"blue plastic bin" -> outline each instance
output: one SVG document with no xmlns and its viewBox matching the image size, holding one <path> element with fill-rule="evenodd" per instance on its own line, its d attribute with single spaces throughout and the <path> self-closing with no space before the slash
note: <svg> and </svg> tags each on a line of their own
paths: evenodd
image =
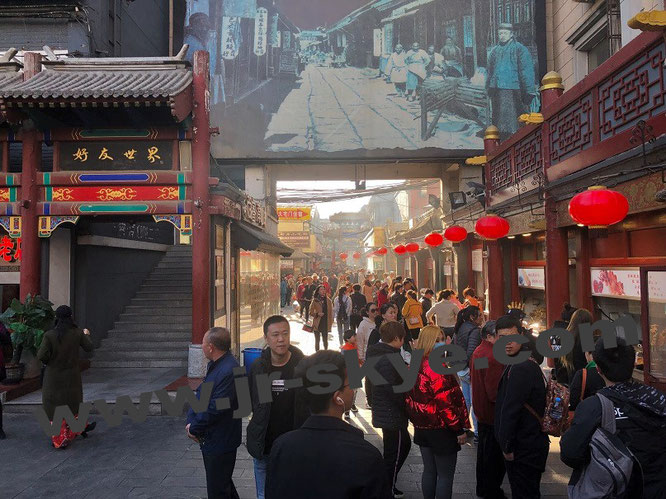
<svg viewBox="0 0 666 499">
<path fill-rule="evenodd" d="M 243 363 L 246 369 L 247 374 L 249 375 L 251 366 L 255 360 L 261 356 L 262 348 L 247 348 L 242 350 L 243 356 Z"/>
</svg>

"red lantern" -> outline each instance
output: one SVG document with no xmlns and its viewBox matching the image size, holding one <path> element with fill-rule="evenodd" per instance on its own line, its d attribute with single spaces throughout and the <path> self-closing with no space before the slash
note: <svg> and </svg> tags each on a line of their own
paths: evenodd
<svg viewBox="0 0 666 499">
<path fill-rule="evenodd" d="M 444 237 L 448 240 L 454 243 L 464 241 L 467 237 L 467 230 L 463 227 L 458 225 L 454 225 L 447 228 L 444 233 Z"/>
<path fill-rule="evenodd" d="M 569 214 L 574 221 L 594 229 L 606 228 L 607 226 L 615 224 L 623 220 L 628 213 L 629 207 L 628 201 L 624 195 L 616 191 L 610 190 L 602 186 L 594 186 L 585 191 L 573 197 L 569 204 Z"/>
<path fill-rule="evenodd" d="M 510 229 L 510 226 L 507 220 L 501 217 L 494 215 L 489 215 L 479 219 L 476 223 L 475 228 L 476 233 L 483 237 L 483 238 L 492 240 L 501 238 L 507 235 Z"/>
<path fill-rule="evenodd" d="M 402 245 L 399 245 L 394 248 L 394 252 L 399 255 L 401 255 L 407 252 L 407 250 L 405 246 L 401 244 Z"/>
<path fill-rule="evenodd" d="M 383 256 L 384 255 L 386 255 L 388 251 L 387 248 L 383 247 L 377 250 L 376 249 L 376 253 Z"/>
<path fill-rule="evenodd" d="M 424 242 L 429 246 L 433 247 L 437 247 L 443 244 L 444 240 L 444 238 L 441 233 L 433 232 L 429 234 L 424 238 Z"/>
<path fill-rule="evenodd" d="M 354 260 L 355 259 L 359 259 L 361 258 L 361 254 L 358 252 L 354 252 L 352 256 Z"/>
<path fill-rule="evenodd" d="M 419 251 L 420 248 L 418 244 L 411 242 L 413 243 L 408 243 L 405 247 L 407 252 L 411 253 L 415 253 Z"/>
<path fill-rule="evenodd" d="M 348 257 L 349 256 L 345 253 L 341 253 L 340 252 L 339 257 L 342 260 L 346 260 Z"/>
</svg>

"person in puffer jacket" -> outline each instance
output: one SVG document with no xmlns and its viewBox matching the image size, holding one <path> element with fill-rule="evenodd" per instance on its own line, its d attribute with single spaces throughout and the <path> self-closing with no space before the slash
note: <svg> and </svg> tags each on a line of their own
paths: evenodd
<svg viewBox="0 0 666 499">
<path fill-rule="evenodd" d="M 455 376 L 438 374 L 430 368 L 429 357 L 441 332 L 438 326 L 431 325 L 423 328 L 418 337 L 416 350 L 425 350 L 414 388 L 408 393 L 406 400 L 408 417 L 414 426 L 414 441 L 420 448 L 424 466 L 421 482 L 424 498 L 451 498 L 458 452 L 466 441 L 465 428 L 468 424 L 468 415 L 461 389 Z"/>
<path fill-rule="evenodd" d="M 387 356 L 396 353 L 398 358 L 402 359 L 400 352 L 406 333 L 401 322 L 389 321 L 381 325 L 380 332 L 381 341 L 368 347 L 365 360 L 377 356 L 381 357 L 375 365 L 375 369 L 388 383 L 374 386 L 370 383 L 372 422 L 373 427 L 382 429 L 384 453 L 383 457 L 387 475 L 393 490 L 394 497 L 404 497 L 403 493 L 395 487 L 397 476 L 407 457 L 411 446 L 404 393 L 395 393 L 393 388 L 403 383 L 403 379 Z"/>
<path fill-rule="evenodd" d="M 593 357 L 599 371 L 607 386 L 596 392 L 611 400 L 615 408 L 616 434 L 634 455 L 641 467 L 635 465 L 630 480 L 627 498 L 662 499 L 666 496 L 666 394 L 656 388 L 632 381 L 635 359 L 635 350 L 622 339 L 617 338 L 617 347 L 606 349 L 602 338 L 596 341 Z M 583 469 L 590 459 L 590 443 L 592 436 L 601 423 L 602 411 L 598 396 L 591 396 L 582 401 L 577 407 L 571 427 L 564 433 L 560 442 L 560 456 L 562 461 L 573 469 L 569 485 L 577 484 Z"/>
</svg>

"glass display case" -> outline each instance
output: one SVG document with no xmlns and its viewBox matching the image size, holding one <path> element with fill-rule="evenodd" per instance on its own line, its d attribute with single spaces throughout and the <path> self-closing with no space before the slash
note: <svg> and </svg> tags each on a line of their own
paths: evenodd
<svg viewBox="0 0 666 499">
<path fill-rule="evenodd" d="M 666 389 L 666 267 L 643 267 L 641 271 L 641 285 L 644 298 L 642 302 L 643 332 L 644 352 L 643 352 L 646 376 L 646 382 L 661 389 Z"/>
</svg>

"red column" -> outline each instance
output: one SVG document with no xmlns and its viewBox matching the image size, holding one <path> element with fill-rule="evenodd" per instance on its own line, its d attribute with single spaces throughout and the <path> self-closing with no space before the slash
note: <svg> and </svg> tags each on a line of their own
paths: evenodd
<svg viewBox="0 0 666 499">
<path fill-rule="evenodd" d="M 579 308 L 585 308 L 594 314 L 593 305 L 593 301 L 591 295 L 590 249 L 589 234 L 587 228 L 579 228 L 577 236 L 576 255 L 576 268 L 575 272 L 576 282 L 577 300 L 573 305 Z"/>
<path fill-rule="evenodd" d="M 196 345 L 201 344 L 205 333 L 210 326 L 211 265 L 210 240 L 209 183 L 208 185 L 210 154 L 209 112 L 208 90 L 209 86 L 209 54 L 205 51 L 195 51 L 194 56 L 193 81 L 193 132 L 192 136 L 193 194 L 194 203 L 193 212 L 192 257 L 193 261 L 192 272 L 192 344 Z"/>
<path fill-rule="evenodd" d="M 490 318 L 495 320 L 504 314 L 505 305 L 504 300 L 504 274 L 503 259 L 501 247 L 499 241 L 488 241 L 486 246 L 488 251 L 488 302 Z M 495 126 L 491 126 L 486 129 L 484 137 L 484 152 L 487 157 L 491 156 L 500 144 L 499 130 Z M 490 186 L 490 163 L 486 161 L 485 170 L 486 186 Z M 490 207 L 490 191 L 487 187 L 486 194 L 486 208 Z M 477 290 L 477 292 L 482 292 L 482 290 Z"/>
<path fill-rule="evenodd" d="M 20 276 L 20 299 L 24 300 L 27 294 L 35 295 L 40 293 L 41 249 L 41 242 L 38 236 L 38 214 L 37 210 L 38 190 L 37 176 L 41 165 L 41 149 L 42 135 L 34 126 L 30 120 L 26 120 L 21 131 L 22 147 L 21 202 L 22 237 L 22 258 Z M 41 54 L 29 52 L 24 55 L 24 80 L 28 79 L 41 71 Z"/>
<path fill-rule="evenodd" d="M 547 327 L 552 327 L 553 323 L 560 317 L 564 303 L 569 301 L 568 245 L 567 231 L 557 227 L 557 211 L 555 199 L 547 195 L 545 203 L 546 231 L 546 262 L 545 266 L 546 290 Z"/>
</svg>

